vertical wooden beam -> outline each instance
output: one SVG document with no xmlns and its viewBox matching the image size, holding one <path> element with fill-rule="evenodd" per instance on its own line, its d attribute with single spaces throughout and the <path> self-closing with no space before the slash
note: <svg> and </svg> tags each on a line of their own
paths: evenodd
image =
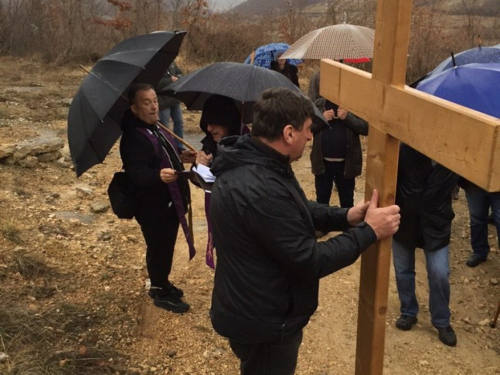
<svg viewBox="0 0 500 375">
<path fill-rule="evenodd" d="M 361 262 L 361 272 L 359 298 L 355 375 L 379 375 L 383 373 L 386 316 L 391 258 L 391 237 L 375 244 L 362 255 Z M 398 161 L 399 141 L 374 127 L 370 131 L 368 139 L 367 168 L 365 195 L 365 199 L 369 200 L 375 187 L 379 192 L 379 207 L 394 204 Z"/>
<path fill-rule="evenodd" d="M 379 0 L 377 8 L 375 40 L 373 64 L 373 78 L 382 82 L 400 87 L 404 87 L 405 83 L 409 40 L 410 35 L 412 2 L 411 0 Z"/>
<path fill-rule="evenodd" d="M 356 358 L 355 375 L 381 375 L 383 371 L 386 317 L 391 259 L 391 238 L 378 242 L 362 255 L 361 265 Z M 377 10 L 373 72 L 372 79 L 398 87 L 404 87 L 406 75 L 407 57 L 410 33 L 412 0 L 379 0 Z M 366 188 L 366 199 L 376 186 L 380 194 L 379 206 L 386 206 L 394 203 L 395 197 L 399 148 L 399 141 L 391 136 L 379 130 L 382 126 L 372 126 L 369 131 L 368 144 Z M 385 89 L 382 100 L 382 108 L 386 105 Z"/>
</svg>

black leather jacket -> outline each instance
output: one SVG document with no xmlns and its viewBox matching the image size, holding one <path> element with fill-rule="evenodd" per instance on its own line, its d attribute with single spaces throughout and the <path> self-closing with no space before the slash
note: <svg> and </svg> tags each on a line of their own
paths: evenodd
<svg viewBox="0 0 500 375">
<path fill-rule="evenodd" d="M 211 317 L 214 328 L 221 335 L 246 344 L 274 342 L 299 332 L 308 322 L 317 307 L 319 279 L 353 263 L 377 239 L 373 229 L 364 222 L 348 230 L 347 209 L 327 206 L 307 200 L 295 177 L 287 158 L 250 135 L 224 138 L 219 144 L 219 150 L 211 169 L 217 178 L 212 190 L 210 212 L 213 225 L 213 237 L 217 252 L 217 263 L 212 300 Z M 315 229 L 324 231 L 347 230 L 342 234 L 323 242 L 316 242 Z"/>
</svg>

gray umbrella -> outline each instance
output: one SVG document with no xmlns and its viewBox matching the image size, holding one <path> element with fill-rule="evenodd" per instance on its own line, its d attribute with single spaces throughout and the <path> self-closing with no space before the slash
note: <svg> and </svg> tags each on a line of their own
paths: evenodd
<svg viewBox="0 0 500 375">
<path fill-rule="evenodd" d="M 129 86 L 134 83 L 148 83 L 155 87 L 167 68 L 176 57 L 180 48 L 185 32 L 168 32 L 164 31 L 138 36 L 122 41 L 109 51 L 102 59 L 97 62 L 83 81 L 71 104 L 68 117 L 68 138 L 70 151 L 77 175 L 79 176 L 94 165 L 103 162 L 109 151 L 121 134 L 120 124 L 124 114 L 129 106 L 126 96 Z"/>
<path fill-rule="evenodd" d="M 303 36 L 294 43 L 281 57 L 284 58 L 309 59 L 353 60 L 355 61 L 362 58 L 373 58 L 375 30 L 361 26 L 343 23 L 338 25 L 329 26 L 314 30 Z"/>
<path fill-rule="evenodd" d="M 304 94 L 288 78 L 278 72 L 253 65 L 233 62 L 219 62 L 199 69 L 183 77 L 166 87 L 164 93 L 174 97 L 186 104 L 187 108 L 191 110 L 201 110 L 206 100 L 212 95 L 217 94 L 234 99 L 239 107 L 243 114 L 242 119 L 244 123 L 251 123 L 253 115 L 252 108 L 255 101 L 259 99 L 263 91 L 270 88 L 286 88 Z M 315 108 L 315 115 L 325 123 L 323 115 Z"/>
</svg>

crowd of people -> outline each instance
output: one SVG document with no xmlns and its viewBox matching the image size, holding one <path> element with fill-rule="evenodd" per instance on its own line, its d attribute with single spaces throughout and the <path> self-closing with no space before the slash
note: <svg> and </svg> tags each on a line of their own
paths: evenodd
<svg viewBox="0 0 500 375">
<path fill-rule="evenodd" d="M 217 95 L 211 96 L 204 104 L 199 127 L 206 135 L 198 152 L 187 150 L 157 123 L 167 124 L 172 117 L 174 132 L 180 139 L 184 136 L 181 103 L 161 93 L 167 85 L 181 77 L 181 70 L 173 63 L 156 89 L 148 85 L 138 84 L 129 91 L 130 109 L 124 117 L 120 151 L 125 171 L 135 186 L 140 203 L 135 217 L 141 228 L 146 244 L 146 262 L 151 284 L 149 294 L 156 306 L 175 313 L 185 313 L 190 307 L 181 291 L 169 278 L 179 225 L 188 234 L 186 217 L 190 203 L 190 183 L 201 186 L 193 174 L 183 174 L 184 164 L 207 167 L 215 180 L 210 190 L 206 190 L 205 207 L 208 225 L 207 263 L 216 269 L 210 314 L 214 330 L 228 339 L 233 352 L 241 360 L 241 374 L 294 374 L 303 330 L 318 306 L 319 279 L 352 264 L 376 241 L 392 236 L 393 259 L 401 314 L 396 323 L 398 329 L 408 331 L 418 320 L 419 306 L 415 291 L 415 251 L 422 248 L 425 255 L 429 285 L 429 307 L 432 325 L 437 329 L 439 340 L 449 346 L 457 345 L 457 337 L 451 325 L 449 267 L 448 257 L 453 216 L 452 196 L 457 184 L 465 190 L 470 210 L 472 254 L 465 264 L 473 268 L 488 258 L 488 211 L 491 206 L 495 224 L 500 238 L 500 193 L 488 193 L 406 145 L 401 144 L 395 205 L 378 208 L 378 192 L 374 190 L 369 202 L 354 202 L 355 180 L 361 174 L 363 161 L 360 136 L 369 136 L 369 123 L 319 95 L 319 71 L 311 78 L 308 97 L 287 89 L 278 88 L 266 90 L 255 104 L 253 121 L 249 128 L 242 123 L 242 116 L 233 99 Z M 316 189 L 316 201 L 307 200 L 293 172 L 292 163 L 301 158 L 308 141 L 312 141 L 311 167 Z M 278 56 L 270 68 L 286 76 L 299 88 L 298 69 Z M 340 207 L 330 205 L 333 186 L 338 192 Z M 314 105 L 319 109 L 328 124 L 315 120 Z M 342 232 L 325 240 L 318 240 L 331 231 Z"/>
</svg>

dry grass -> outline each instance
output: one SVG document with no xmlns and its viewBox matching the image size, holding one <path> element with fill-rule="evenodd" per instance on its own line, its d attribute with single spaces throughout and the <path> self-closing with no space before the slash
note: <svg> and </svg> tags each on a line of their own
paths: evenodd
<svg viewBox="0 0 500 375">
<path fill-rule="evenodd" d="M 99 336 L 88 334 L 105 323 L 105 310 L 90 310 L 88 305 L 61 302 L 43 305 L 40 300 L 55 296 L 58 289 L 47 280 L 61 276 L 42 262 L 21 251 L 14 254 L 8 267 L 1 275 L 3 281 L 7 282 L 17 274 L 32 281 L 28 284 L 19 283 L 0 290 L 0 336 L 1 350 L 12 355 L 8 358 L 3 375 L 82 375 L 105 374 L 128 374 L 114 365 L 114 359 L 119 357 L 113 349 L 99 342 Z M 34 284 L 36 278 L 41 278 L 39 287 Z"/>
<path fill-rule="evenodd" d="M 18 225 L 16 221 L 11 218 L 7 218 L 5 219 L 0 219 L 0 232 L 4 238 L 13 243 L 19 245 L 24 243 L 24 240 L 22 239 L 20 226 Z"/>
</svg>

